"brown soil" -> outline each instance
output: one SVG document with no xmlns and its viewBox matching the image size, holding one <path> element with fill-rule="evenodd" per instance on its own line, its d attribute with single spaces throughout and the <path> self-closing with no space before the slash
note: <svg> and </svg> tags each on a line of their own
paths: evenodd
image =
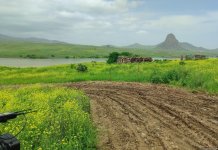
<svg viewBox="0 0 218 150">
<path fill-rule="evenodd" d="M 204 150 L 208 148 L 214 150 L 218 147 L 218 96 L 211 96 L 201 93 L 193 93 L 180 89 L 162 85 L 158 85 L 134 83 L 101 82 L 83 82 L 70 84 L 70 87 L 75 87 L 84 90 L 87 95 L 91 98 L 91 111 L 92 117 L 99 131 L 99 139 L 98 148 L 104 150 L 167 150 L 181 149 L 183 150 L 200 149 Z"/>
</svg>

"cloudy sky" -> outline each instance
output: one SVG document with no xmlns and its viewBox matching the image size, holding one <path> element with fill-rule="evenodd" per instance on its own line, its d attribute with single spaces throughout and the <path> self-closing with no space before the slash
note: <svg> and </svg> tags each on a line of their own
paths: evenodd
<svg viewBox="0 0 218 150">
<path fill-rule="evenodd" d="M 169 33 L 174 33 L 179 40 L 189 42 L 195 45 L 210 48 L 218 48 L 218 0 L 0 0 L 0 34 L 4 34 L 12 36 L 23 37 L 39 37 L 64 41 L 72 43 L 82 44 L 105 45 L 103 44 L 126 45 L 134 43 L 139 43 L 149 45 L 156 44 L 164 40 L 165 36 Z"/>
</svg>

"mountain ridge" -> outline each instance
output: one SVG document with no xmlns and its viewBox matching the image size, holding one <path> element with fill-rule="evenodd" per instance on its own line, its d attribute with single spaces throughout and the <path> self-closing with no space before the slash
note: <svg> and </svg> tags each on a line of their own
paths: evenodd
<svg viewBox="0 0 218 150">
<path fill-rule="evenodd" d="M 163 42 L 159 44 L 155 45 L 146 45 L 138 43 L 135 43 L 130 45 L 124 46 L 106 45 L 99 46 L 89 45 L 92 46 L 97 47 L 116 48 L 136 49 L 143 50 L 147 50 L 166 51 L 196 51 L 200 52 L 205 51 L 218 51 L 218 48 L 214 49 L 206 49 L 208 48 L 194 46 L 194 45 L 187 42 L 179 42 L 179 40 L 177 40 L 175 35 L 171 33 L 169 34 L 168 34 Z M 83 45 L 79 44 L 74 44 L 60 41 L 56 40 L 47 40 L 49 39 L 31 37 L 27 38 L 22 38 L 9 36 L 2 34 L 0 34 L 0 42 L 22 42 L 39 43 L 58 44 L 64 44 L 79 45 L 83 46 Z"/>
<path fill-rule="evenodd" d="M 68 43 L 56 40 L 52 40 L 41 38 L 32 37 L 26 38 L 15 37 L 9 36 L 2 34 L 0 34 L 0 42 L 25 42 L 40 43 L 63 43 L 67 44 Z"/>
<path fill-rule="evenodd" d="M 187 42 L 181 42 L 178 40 L 176 38 L 174 34 L 171 33 L 167 35 L 165 41 L 163 41 L 163 42 L 156 45 L 151 46 L 151 45 L 149 46 L 138 43 L 133 44 L 128 46 L 123 46 L 123 48 L 132 48 L 137 49 L 139 46 L 137 45 L 140 45 L 141 50 L 142 49 L 153 48 L 153 50 L 157 50 L 159 51 L 164 50 L 162 51 L 166 50 L 170 51 L 173 50 L 180 51 L 178 50 L 187 51 L 208 51 L 212 50 L 214 51 L 218 51 L 218 48 L 214 49 L 208 49 L 203 47 L 199 47 L 194 45 Z"/>
<path fill-rule="evenodd" d="M 148 45 L 144 45 L 139 43 L 135 43 L 127 46 L 122 46 L 122 48 L 128 48 L 139 49 L 143 49 L 152 48 L 155 46 Z"/>
</svg>

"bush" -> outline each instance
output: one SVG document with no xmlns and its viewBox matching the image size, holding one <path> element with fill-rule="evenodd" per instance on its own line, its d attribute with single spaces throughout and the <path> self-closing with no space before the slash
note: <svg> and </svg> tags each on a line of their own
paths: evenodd
<svg viewBox="0 0 218 150">
<path fill-rule="evenodd" d="M 174 82 L 180 82 L 182 86 L 184 84 L 183 81 L 184 80 L 186 79 L 189 74 L 186 69 L 180 68 L 175 68 L 170 70 L 169 70 L 165 72 L 156 71 L 152 71 L 154 72 L 152 73 L 150 78 L 150 82 L 155 83 L 161 83 L 168 84 Z"/>
<path fill-rule="evenodd" d="M 133 54 L 128 52 L 123 52 L 119 53 L 117 52 L 113 52 L 109 54 L 109 57 L 107 61 L 108 64 L 115 63 L 116 63 L 119 56 L 127 56 L 128 57 L 133 56 Z"/>
<path fill-rule="evenodd" d="M 85 72 L 89 69 L 88 68 L 86 65 L 82 64 L 78 64 L 76 68 L 77 71 L 80 72 Z"/>
<path fill-rule="evenodd" d="M 116 63 L 118 58 L 120 54 L 117 52 L 113 52 L 109 54 L 109 57 L 107 61 L 108 64 Z"/>
<path fill-rule="evenodd" d="M 162 79 L 160 75 L 153 75 L 153 77 L 152 75 L 150 79 L 151 83 L 159 84 L 157 83 L 163 83 Z"/>
<path fill-rule="evenodd" d="M 152 75 L 151 73 L 150 79 L 149 79 L 151 83 L 156 83 L 154 84 L 163 83 L 163 78 L 162 80 L 161 72 L 155 71 L 157 70 L 153 70 Z"/>
<path fill-rule="evenodd" d="M 166 74 L 163 75 L 163 82 L 166 83 L 166 84 L 171 82 L 172 81 L 179 81 L 180 77 L 179 72 L 178 70 L 173 69 L 168 71 L 167 70 Z"/>
<path fill-rule="evenodd" d="M 179 64 L 180 65 L 185 65 L 185 62 L 184 61 L 180 61 Z"/>
<path fill-rule="evenodd" d="M 30 56 L 28 53 L 28 56 L 27 54 L 25 58 L 31 58 L 32 59 L 37 58 L 35 54 L 31 54 Z"/>
<path fill-rule="evenodd" d="M 121 51 L 120 56 L 132 56 L 132 53 L 126 52 L 122 52 Z"/>
</svg>

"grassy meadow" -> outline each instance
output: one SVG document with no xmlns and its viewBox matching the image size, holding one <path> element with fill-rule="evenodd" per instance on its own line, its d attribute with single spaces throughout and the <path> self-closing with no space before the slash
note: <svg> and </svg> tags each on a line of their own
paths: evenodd
<svg viewBox="0 0 218 150">
<path fill-rule="evenodd" d="M 26 115 L 26 120 L 24 116 L 20 116 L 6 124 L 0 124 L 0 135 L 4 133 L 10 133 L 16 135 L 22 128 L 26 122 L 25 128 L 17 137 L 21 143 L 21 149 L 28 150 L 32 149 L 41 150 L 43 149 L 52 150 L 64 149 L 69 150 L 74 150 L 95 149 L 96 143 L 96 132 L 89 115 L 89 100 L 82 92 L 62 87 L 48 86 L 43 86 L 39 84 L 35 85 L 23 86 L 21 87 L 17 86 L 4 88 L 0 88 L 0 112 L 5 112 L 18 111 L 27 109 L 31 108 L 38 111 L 33 113 Z"/>
<path fill-rule="evenodd" d="M 196 61 L 192 60 L 182 62 L 178 60 L 166 61 L 159 61 L 143 63 L 117 64 L 95 63 L 97 62 L 87 63 L 83 64 L 87 66 L 88 70 L 84 72 L 77 72 L 77 64 L 32 68 L 0 67 L 0 112 L 6 112 L 23 110 L 31 108 L 37 110 L 37 112 L 26 115 L 27 121 L 25 129 L 16 137 L 21 141 L 21 149 L 27 150 L 32 149 L 40 150 L 45 149 L 53 150 L 60 149 L 74 149 L 78 150 L 89 149 L 96 149 L 97 133 L 89 114 L 90 104 L 88 98 L 80 91 L 67 88 L 55 83 L 62 83 L 84 81 L 117 81 L 140 82 L 146 82 L 160 84 L 168 84 L 187 88 L 193 90 L 201 90 L 213 94 L 218 94 L 218 59 L 209 59 L 205 60 L 200 60 Z M 13 120 L 6 124 L 0 124 L 0 135 L 4 133 L 10 133 L 14 135 L 19 132 L 25 122 L 25 118 L 20 115 L 17 119 Z"/>
<path fill-rule="evenodd" d="M 96 46 L 84 45 L 80 45 L 61 43 L 42 43 L 20 42 L 1 42 L 0 40 L 0 57 L 3 58 L 58 58 L 103 58 L 108 57 L 108 55 L 112 52 L 116 51 L 117 52 L 129 52 L 140 56 L 159 57 L 180 57 L 181 55 L 196 54 L 196 53 L 196 51 L 177 50 L 171 51 L 158 50 L 151 48 L 140 49 L 134 48 L 127 48 L 108 46 Z M 202 52 L 197 52 L 199 54 L 201 54 L 209 56 L 216 56 L 218 55 L 217 51 L 206 51 Z"/>
<path fill-rule="evenodd" d="M 218 59 L 209 59 L 205 60 L 200 60 L 196 61 L 192 60 L 182 63 L 178 60 L 170 61 L 159 61 L 148 63 L 119 64 L 94 63 L 86 63 L 88 70 L 87 72 L 78 72 L 76 69 L 76 64 L 56 66 L 49 67 L 33 68 L 22 68 L 0 67 L 0 85 L 21 84 L 44 83 L 62 83 L 66 82 L 89 81 L 114 81 L 143 82 L 160 83 L 173 85 L 180 86 L 195 90 L 202 90 L 211 93 L 218 93 Z"/>
</svg>

